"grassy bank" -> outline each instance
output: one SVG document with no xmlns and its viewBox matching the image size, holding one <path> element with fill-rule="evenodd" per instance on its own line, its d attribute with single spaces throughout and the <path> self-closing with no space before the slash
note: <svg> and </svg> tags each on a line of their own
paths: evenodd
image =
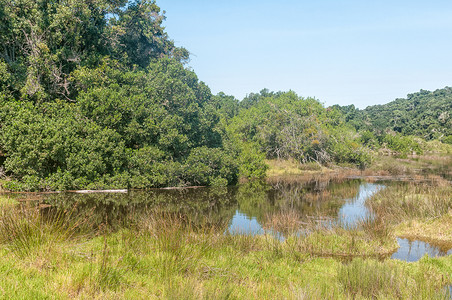
<svg viewBox="0 0 452 300">
<path fill-rule="evenodd" d="M 343 255 L 370 253 L 387 244 L 384 231 L 379 233 L 383 240 L 371 238 L 370 234 L 376 234 L 381 225 L 371 224 L 355 230 L 347 231 L 338 227 L 322 228 L 310 225 L 311 235 L 292 236 L 281 242 L 271 236 L 236 236 L 224 234 L 224 228 L 207 225 L 193 225 L 182 216 L 154 211 L 134 216 L 127 227 L 112 233 L 105 225 L 95 228 L 89 227 L 89 217 L 74 216 L 67 212 L 63 214 L 44 213 L 31 207 L 18 209 L 10 207 L 3 208 L 0 221 L 0 294 L 2 298 L 15 299 L 64 299 L 68 298 L 121 299 L 213 299 L 347 299 L 354 298 L 443 299 L 445 294 L 443 287 L 450 282 L 452 271 L 452 258 L 425 258 L 412 264 L 390 260 L 381 261 L 369 258 L 344 259 Z M 340 258 L 320 257 L 335 252 Z"/>
<path fill-rule="evenodd" d="M 394 226 L 394 233 L 399 236 L 411 239 L 417 239 L 434 243 L 442 248 L 447 250 L 452 248 L 452 186 L 441 181 L 436 185 L 417 185 L 413 184 L 397 185 L 391 186 L 386 189 L 381 191 L 369 200 L 368 204 L 386 224 L 390 224 Z"/>
<path fill-rule="evenodd" d="M 423 179 L 440 180 L 444 177 L 450 179 L 452 175 L 452 155 L 449 153 L 429 153 L 421 156 L 417 155 L 401 158 L 389 155 L 375 154 L 370 165 L 364 169 L 360 169 L 355 166 L 346 164 L 333 164 L 321 165 L 315 162 L 311 162 L 303 164 L 294 160 L 266 160 L 266 163 L 269 167 L 266 174 L 269 179 L 277 177 L 297 176 L 305 177 L 307 180 L 319 177 L 344 178 L 352 176 L 387 176 L 398 177 L 403 176 L 418 179 Z"/>
</svg>

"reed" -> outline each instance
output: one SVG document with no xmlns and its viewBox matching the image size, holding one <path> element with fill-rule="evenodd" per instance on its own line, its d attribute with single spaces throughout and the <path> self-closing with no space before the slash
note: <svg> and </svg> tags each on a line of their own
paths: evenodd
<svg viewBox="0 0 452 300">
<path fill-rule="evenodd" d="M 372 215 L 358 222 L 360 229 L 361 227 L 368 237 L 369 237 L 373 240 L 386 241 L 393 238 L 393 228 L 383 217 Z"/>
<path fill-rule="evenodd" d="M 90 222 L 87 217 L 81 218 L 74 214 L 74 210 L 64 211 L 54 211 L 50 209 L 46 212 L 38 205 L 32 205 L 25 204 L 20 206 L 3 207 L 0 212 L 0 243 L 5 244 L 15 253 L 20 256 L 25 256 L 36 249 L 41 249 L 48 248 L 58 243 L 74 238 L 76 235 L 85 236 L 92 233 L 86 231 L 84 225 Z"/>
<path fill-rule="evenodd" d="M 302 227 L 304 223 L 299 213 L 294 210 L 287 210 L 285 211 L 279 211 L 275 213 L 270 213 L 266 215 L 263 224 L 263 228 L 270 230 L 274 230 L 281 233 L 285 235 L 289 235 L 297 233 Z"/>
<path fill-rule="evenodd" d="M 381 262 L 374 260 L 369 260 L 355 259 L 349 263 L 340 265 L 338 269 L 338 278 L 346 293 L 353 299 L 385 299 L 389 298 L 394 299 L 447 299 L 448 293 L 444 288 L 447 283 L 442 276 L 436 276 L 427 268 L 422 268 L 413 272 L 408 272 L 407 268 L 391 261 L 387 262 Z"/>
<path fill-rule="evenodd" d="M 437 186 L 413 184 L 402 184 L 390 186 L 370 198 L 367 203 L 372 210 L 378 215 L 388 221 L 397 223 L 404 219 L 415 218 L 436 218 L 446 214 L 452 209 L 452 186 Z"/>
</svg>

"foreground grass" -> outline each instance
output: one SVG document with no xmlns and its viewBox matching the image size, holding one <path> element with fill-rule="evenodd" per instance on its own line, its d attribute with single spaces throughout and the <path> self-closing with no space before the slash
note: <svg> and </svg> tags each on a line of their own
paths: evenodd
<svg viewBox="0 0 452 300">
<path fill-rule="evenodd" d="M 276 254 L 269 250 L 233 250 L 234 245 L 208 248 L 204 240 L 192 241 L 180 248 L 168 249 L 161 248 L 153 241 L 140 238 L 130 246 L 131 232 L 123 232 L 107 237 L 94 239 L 82 245 L 67 243 L 44 253 L 35 253 L 20 260 L 7 251 L 1 251 L 4 259 L 0 262 L 2 297 L 12 299 L 26 298 L 30 299 L 49 298 L 142 299 L 162 298 L 167 299 L 301 299 L 337 299 L 382 297 L 392 299 L 442 299 L 444 295 L 442 288 L 448 282 L 447 276 L 452 270 L 451 259 L 424 259 L 413 264 L 390 260 L 383 262 L 371 259 L 355 259 L 349 264 L 330 258 L 311 258 L 300 260 L 284 252 Z"/>
<path fill-rule="evenodd" d="M 383 225 L 367 222 L 362 229 L 346 230 L 335 227 L 316 229 L 311 225 L 309 235 L 293 235 L 282 242 L 270 236 L 235 236 L 223 234 L 224 228 L 191 224 L 182 216 L 157 212 L 152 212 L 136 216 L 128 227 L 116 232 L 109 232 L 106 227 L 92 230 L 91 234 L 87 235 L 86 219 L 69 218 L 59 215 L 51 217 L 35 210 L 25 214 L 23 206 L 20 213 L 12 208 L 3 209 L 0 224 L 0 294 L 2 298 L 15 299 L 64 299 L 68 298 L 91 299 L 258 299 L 367 299 L 379 297 L 389 299 L 445 299 L 444 286 L 450 282 L 452 271 L 452 258 L 433 259 L 425 257 L 418 262 L 409 264 L 399 261 L 356 258 L 352 261 L 321 256 L 328 253 L 345 254 L 372 253 L 374 247 L 385 246 L 388 235 L 386 230 L 377 231 Z M 379 236 L 383 241 L 370 242 L 372 234 Z"/>
<path fill-rule="evenodd" d="M 12 198 L 5 195 L 1 195 L 0 193 L 0 207 L 11 205 L 14 205 L 18 203 L 17 201 Z"/>
</svg>

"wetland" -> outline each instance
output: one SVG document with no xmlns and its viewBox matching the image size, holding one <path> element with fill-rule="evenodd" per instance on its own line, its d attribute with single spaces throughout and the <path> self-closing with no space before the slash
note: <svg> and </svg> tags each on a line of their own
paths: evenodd
<svg viewBox="0 0 452 300">
<path fill-rule="evenodd" d="M 102 297 L 107 298 L 274 298 L 276 294 L 288 299 L 346 299 L 350 298 L 443 299 L 450 297 L 452 238 L 450 233 L 452 193 L 450 182 L 440 178 L 405 178 L 380 180 L 375 177 L 338 177 L 325 175 L 308 178 L 304 176 L 274 177 L 266 181 L 255 181 L 229 187 L 203 187 L 168 189 L 130 190 L 125 193 L 20 193 L 3 195 L 0 229 L 1 250 L 4 258 L 2 265 L 12 276 L 3 279 L 2 287 L 13 283 L 23 289 L 4 289 L 3 297 L 68 298 Z M 23 273 L 30 277 L 24 282 L 21 278 Z M 42 287 L 36 290 L 28 286 Z"/>
</svg>

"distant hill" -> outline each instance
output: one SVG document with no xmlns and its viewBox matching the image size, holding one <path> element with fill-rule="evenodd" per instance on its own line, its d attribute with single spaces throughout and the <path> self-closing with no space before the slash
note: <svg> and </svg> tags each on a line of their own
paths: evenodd
<svg viewBox="0 0 452 300">
<path fill-rule="evenodd" d="M 387 104 L 370 106 L 363 110 L 357 109 L 352 105 L 348 106 L 334 106 L 338 109 L 345 115 L 346 121 L 361 130 L 369 130 L 378 133 L 386 131 L 391 131 L 398 132 L 404 135 L 416 135 L 428 140 L 434 139 L 438 139 L 444 142 L 452 143 L 452 87 L 446 87 L 432 92 L 424 90 L 416 93 L 410 94 L 404 99 L 397 99 Z"/>
</svg>

